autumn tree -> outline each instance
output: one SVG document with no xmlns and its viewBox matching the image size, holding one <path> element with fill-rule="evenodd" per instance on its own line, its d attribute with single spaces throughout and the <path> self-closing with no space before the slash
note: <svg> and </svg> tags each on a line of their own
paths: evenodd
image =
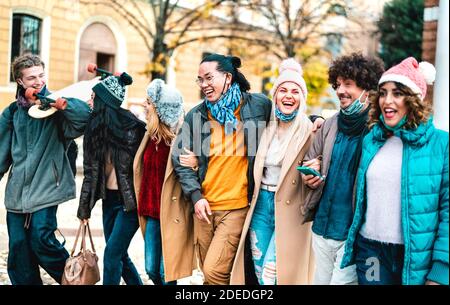
<svg viewBox="0 0 450 305">
<path fill-rule="evenodd" d="M 210 29 L 202 24 L 205 20 L 211 17 L 212 12 L 223 4 L 227 0 L 200 0 L 191 8 L 182 7 L 179 0 L 143 0 L 139 1 L 133 0 L 81 0 L 86 3 L 111 7 L 133 27 L 141 37 L 149 53 L 149 62 L 146 66 L 145 71 L 152 79 L 157 78 L 161 78 L 165 79 L 169 60 L 176 49 L 183 45 L 196 41 L 216 38 L 216 36 L 207 31 Z M 143 10 L 150 8 L 150 14 Z"/>
<path fill-rule="evenodd" d="M 335 32 L 339 26 L 336 24 L 329 24 L 338 17 L 344 18 L 349 22 L 353 22 L 357 25 L 361 24 L 358 13 L 355 9 L 348 5 L 348 1 L 342 0 L 324 0 L 320 1 L 314 0 L 293 1 L 287 0 L 239 0 L 238 5 L 244 10 L 251 11 L 261 28 L 273 35 L 258 35 L 238 37 L 251 43 L 266 46 L 269 51 L 280 59 L 291 57 L 296 57 L 301 49 L 309 45 L 316 45 L 316 50 L 312 53 L 308 52 L 308 56 L 312 57 L 319 54 L 323 50 L 321 42 L 328 35 Z M 243 27 L 242 31 L 251 31 L 255 29 L 253 25 L 251 29 Z M 302 58 L 306 62 L 309 58 Z"/>
<path fill-rule="evenodd" d="M 256 46 L 264 52 L 281 60 L 290 57 L 295 58 L 301 62 L 304 72 L 304 76 L 310 93 L 308 100 L 308 104 L 318 104 L 320 99 L 328 85 L 327 78 L 327 63 L 332 54 L 324 46 L 329 36 L 337 33 L 342 36 L 351 35 L 355 32 L 344 28 L 336 22 L 345 20 L 346 24 L 353 23 L 353 28 L 363 27 L 361 13 L 364 9 L 360 6 L 357 8 L 351 7 L 346 0 L 324 0 L 320 1 L 314 0 L 293 1 L 287 0 L 235 0 L 234 5 L 239 7 L 241 14 L 252 13 L 253 24 L 247 24 L 244 19 L 234 25 L 240 28 L 232 38 L 242 42 L 247 46 L 251 45 Z M 272 71 L 264 72 L 266 76 L 271 73 L 274 78 L 277 74 L 276 68 L 272 66 Z M 265 90 L 269 89 L 271 84 L 267 82 Z M 249 50 L 248 46 L 244 51 Z"/>
</svg>

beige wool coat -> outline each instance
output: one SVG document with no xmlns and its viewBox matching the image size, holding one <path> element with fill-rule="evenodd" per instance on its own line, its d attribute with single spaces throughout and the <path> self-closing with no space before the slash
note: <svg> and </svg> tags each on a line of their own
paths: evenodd
<svg viewBox="0 0 450 305">
<path fill-rule="evenodd" d="M 194 241 L 193 224 L 192 203 L 184 198 L 181 187 L 176 177 L 172 164 L 171 157 L 173 147 L 172 145 L 169 155 L 161 196 L 160 219 L 162 243 L 162 250 L 164 266 L 165 281 L 167 282 L 190 276 L 192 275 L 192 271 L 196 268 L 194 252 Z M 146 132 L 134 160 L 134 185 L 136 194 L 137 204 L 139 206 L 140 191 L 143 171 L 143 155 L 150 137 Z M 143 235 L 145 234 L 146 218 L 139 216 L 139 223 Z"/>
<path fill-rule="evenodd" d="M 290 143 L 282 165 L 278 188 L 275 194 L 275 208 L 276 262 L 277 284 L 283 285 L 288 284 L 312 284 L 314 269 L 314 260 L 312 248 L 312 242 L 311 223 L 303 224 L 303 216 L 301 209 L 306 195 L 309 190 L 303 183 L 299 172 L 296 168 L 302 161 L 312 142 L 313 136 L 311 132 L 305 143 L 300 148 L 294 138 Z M 244 256 L 245 242 L 260 189 L 266 155 L 270 142 L 269 136 L 271 127 L 267 127 L 264 131 L 256 157 L 254 170 L 255 184 L 255 190 L 245 222 L 231 274 L 230 285 L 245 285 Z"/>
</svg>

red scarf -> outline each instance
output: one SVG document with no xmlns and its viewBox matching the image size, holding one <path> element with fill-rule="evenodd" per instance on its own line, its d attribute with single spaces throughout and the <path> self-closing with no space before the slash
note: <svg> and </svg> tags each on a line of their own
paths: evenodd
<svg viewBox="0 0 450 305">
<path fill-rule="evenodd" d="M 152 140 L 150 140 L 146 147 L 143 158 L 143 173 L 140 191 L 140 203 L 138 209 L 139 216 L 148 216 L 156 219 L 160 219 L 160 202 L 162 187 L 163 185 L 166 167 L 169 155 L 170 147 L 166 145 L 162 140 L 158 145 Z"/>
</svg>

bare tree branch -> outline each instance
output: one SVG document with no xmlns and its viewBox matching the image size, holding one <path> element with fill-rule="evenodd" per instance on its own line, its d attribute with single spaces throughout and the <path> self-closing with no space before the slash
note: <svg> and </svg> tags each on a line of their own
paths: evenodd
<svg viewBox="0 0 450 305">
<path fill-rule="evenodd" d="M 149 29 L 149 31 L 151 31 L 151 27 L 149 22 L 148 20 L 143 13 L 141 8 L 139 8 L 136 1 L 132 1 L 132 3 L 136 11 L 138 11 L 140 18 L 140 20 L 144 20 L 145 22 L 145 28 Z"/>
<path fill-rule="evenodd" d="M 135 15 L 125 8 L 125 5 L 116 0 L 109 0 L 109 2 L 107 1 L 103 1 L 103 4 L 107 6 L 111 4 L 114 6 L 116 11 L 120 12 L 122 16 L 123 16 L 129 21 L 131 20 L 135 26 L 140 28 L 142 32 L 142 29 L 147 29 L 146 31 L 153 39 L 153 34 L 150 27 L 146 27 L 146 25 L 141 22 L 139 18 L 135 16 Z"/>
<path fill-rule="evenodd" d="M 202 15 L 202 11 L 197 11 L 196 15 L 191 18 L 185 25 L 176 39 L 174 43 L 175 48 L 178 45 L 180 41 L 193 24 L 200 19 Z M 210 4 L 211 9 L 213 9 L 215 8 L 224 2 L 224 0 L 216 0 L 214 3 Z"/>
</svg>

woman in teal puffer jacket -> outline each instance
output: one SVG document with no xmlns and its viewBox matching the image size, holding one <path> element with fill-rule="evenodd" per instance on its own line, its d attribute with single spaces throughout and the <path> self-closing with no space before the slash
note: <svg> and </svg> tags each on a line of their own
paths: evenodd
<svg viewBox="0 0 450 305">
<path fill-rule="evenodd" d="M 359 283 L 367 285 L 392 284 L 403 285 L 420 284 L 449 284 L 448 198 L 449 178 L 448 173 L 449 133 L 436 129 L 433 125 L 430 108 L 424 100 L 426 93 L 426 83 L 430 84 L 434 81 L 435 70 L 431 64 L 423 62 L 419 65 L 415 59 L 411 57 L 385 72 L 379 82 L 379 90 L 372 100 L 369 126 L 372 131 L 364 138 L 362 155 L 357 176 L 354 219 L 349 234 L 341 267 L 356 263 Z"/>
</svg>

